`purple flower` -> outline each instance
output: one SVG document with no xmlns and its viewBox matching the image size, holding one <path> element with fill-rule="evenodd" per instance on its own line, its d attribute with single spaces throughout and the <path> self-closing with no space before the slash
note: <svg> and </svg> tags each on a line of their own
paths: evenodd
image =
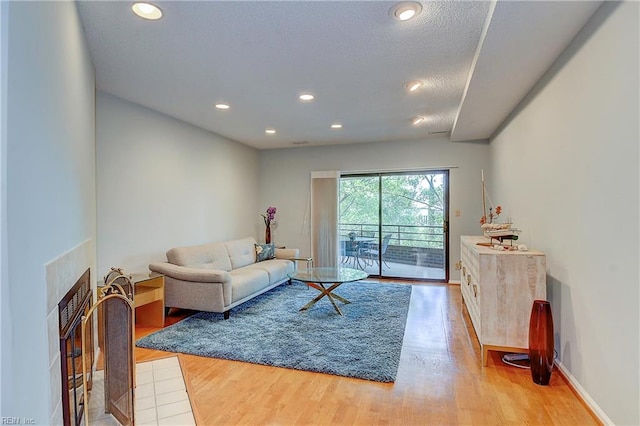
<svg viewBox="0 0 640 426">
<path fill-rule="evenodd" d="M 266 216 L 265 214 L 261 214 L 264 220 L 266 226 L 269 226 L 270 224 L 274 219 L 277 211 L 276 207 L 271 206 L 269 207 L 268 207 L 266 211 Z"/>
</svg>

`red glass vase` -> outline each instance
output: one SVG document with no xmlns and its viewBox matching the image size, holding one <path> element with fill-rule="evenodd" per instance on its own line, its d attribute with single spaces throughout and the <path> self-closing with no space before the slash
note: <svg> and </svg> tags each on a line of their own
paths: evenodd
<svg viewBox="0 0 640 426">
<path fill-rule="evenodd" d="M 551 307 L 549 301 L 539 300 L 534 300 L 531 313 L 529 331 L 529 354 L 532 378 L 535 383 L 541 385 L 548 385 L 550 380 L 552 370 L 554 361 L 554 334 Z"/>
<path fill-rule="evenodd" d="M 271 230 L 270 225 L 266 225 L 265 234 L 265 243 L 267 243 L 267 244 L 271 243 Z"/>
</svg>

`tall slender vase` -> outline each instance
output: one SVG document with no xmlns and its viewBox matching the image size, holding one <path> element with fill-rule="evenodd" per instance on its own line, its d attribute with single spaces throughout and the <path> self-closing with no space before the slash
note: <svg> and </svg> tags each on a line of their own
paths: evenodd
<svg viewBox="0 0 640 426">
<path fill-rule="evenodd" d="M 531 313 L 529 331 L 529 355 L 533 382 L 540 385 L 548 385 L 550 380 L 552 370 L 554 361 L 554 335 L 552 314 L 550 302 L 542 300 L 534 300 Z"/>
<path fill-rule="evenodd" d="M 270 242 L 271 244 L 271 231 L 270 224 L 268 224 L 266 225 L 265 234 L 265 243 L 269 244 Z"/>
</svg>

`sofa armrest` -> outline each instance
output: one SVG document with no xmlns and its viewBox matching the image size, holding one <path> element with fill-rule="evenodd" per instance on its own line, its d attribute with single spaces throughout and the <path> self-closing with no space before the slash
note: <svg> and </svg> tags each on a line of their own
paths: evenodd
<svg viewBox="0 0 640 426">
<path fill-rule="evenodd" d="M 292 258 L 300 256 L 299 255 L 299 249 L 282 249 L 276 248 L 275 253 L 276 258 L 279 259 L 288 259 Z"/>
<path fill-rule="evenodd" d="M 167 262 L 157 263 L 149 264 L 149 270 L 177 279 L 185 281 L 209 283 L 224 283 L 232 281 L 229 273 L 223 270 L 211 269 L 203 269 L 193 268 L 175 265 Z"/>
</svg>

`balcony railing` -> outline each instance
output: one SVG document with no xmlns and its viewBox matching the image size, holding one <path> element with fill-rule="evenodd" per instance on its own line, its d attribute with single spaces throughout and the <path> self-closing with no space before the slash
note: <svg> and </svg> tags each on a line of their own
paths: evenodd
<svg viewBox="0 0 640 426">
<path fill-rule="evenodd" d="M 357 223 L 339 223 L 338 230 L 341 238 L 348 238 L 349 234 L 353 232 L 359 237 L 370 237 L 382 240 L 379 236 L 392 235 L 384 257 L 388 261 L 412 265 L 419 265 L 440 268 L 444 268 L 444 257 L 445 235 L 443 226 L 409 225 L 382 225 L 381 230 L 377 224 Z"/>
<path fill-rule="evenodd" d="M 439 248 L 444 250 L 444 226 L 399 225 L 382 225 L 381 233 L 382 237 L 388 234 L 392 234 L 390 245 L 417 247 Z M 355 232 L 357 236 L 378 238 L 380 235 L 379 225 L 375 224 L 357 223 L 339 223 L 338 228 L 340 236 L 347 237 L 351 232 Z"/>
</svg>

